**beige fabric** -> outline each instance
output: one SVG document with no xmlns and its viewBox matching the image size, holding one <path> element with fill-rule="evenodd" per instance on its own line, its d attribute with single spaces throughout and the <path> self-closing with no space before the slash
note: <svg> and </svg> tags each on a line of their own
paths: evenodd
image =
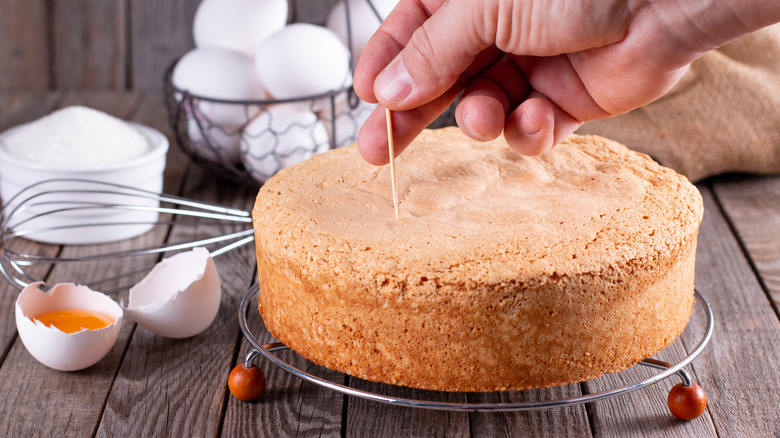
<svg viewBox="0 0 780 438">
<path fill-rule="evenodd" d="M 696 181 L 712 175 L 730 172 L 768 174 L 780 172 L 780 23 L 753 33 L 705 55 L 694 63 L 680 82 L 666 95 L 647 106 L 618 117 L 586 123 L 577 133 L 597 134 L 617 140 L 633 149 L 650 155 L 657 160 Z"/>
</svg>

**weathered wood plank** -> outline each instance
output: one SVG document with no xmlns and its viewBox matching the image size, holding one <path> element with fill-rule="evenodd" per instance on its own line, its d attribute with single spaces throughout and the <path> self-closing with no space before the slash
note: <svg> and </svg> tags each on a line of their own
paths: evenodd
<svg viewBox="0 0 780 438">
<path fill-rule="evenodd" d="M 364 437 L 384 436 L 425 437 L 434 436 L 469 437 L 469 418 L 466 412 L 437 411 L 397 406 L 351 397 L 348 404 L 346 436 Z M 449 393 L 417 390 L 403 387 L 384 385 L 351 377 L 351 386 L 361 390 L 381 393 L 390 396 L 410 399 L 421 398 L 429 400 L 458 403 L 466 402 L 466 393 Z"/>
<path fill-rule="evenodd" d="M 780 308 L 780 177 L 757 177 L 735 176 L 718 179 L 712 187 L 730 221 L 733 225 L 742 243 L 749 253 L 750 258 L 772 298 L 776 308 Z"/>
<path fill-rule="evenodd" d="M 567 406 L 569 407 L 523 412 L 491 413 L 474 413 L 470 414 L 471 435 L 477 437 L 485 436 L 498 437 L 508 437 L 525 436 L 548 437 L 577 436 L 585 437 L 590 436 L 590 428 L 586 411 L 584 406 Z M 469 402 L 493 402 L 514 403 L 523 402 L 557 400 L 581 395 L 580 385 L 575 384 L 550 388 L 515 392 L 480 394 L 473 394 L 468 396 Z"/>
<path fill-rule="evenodd" d="M 237 311 L 239 301 L 250 284 L 254 271 L 254 249 L 250 244 L 222 255 L 215 259 L 222 281 L 222 297 L 220 309 L 215 320 L 207 330 L 192 338 L 177 340 L 163 338 L 139 327 L 133 336 L 111 392 L 98 432 L 98 436 L 215 436 L 219 431 L 226 399 L 226 378 L 236 353 L 238 336 Z M 256 191 L 213 179 L 201 169 L 194 169 L 189 175 L 189 182 L 183 196 L 242 209 L 250 208 Z M 252 225 L 221 222 L 217 224 L 199 221 L 175 223 L 169 240 L 173 242 L 188 241 L 230 233 L 245 229 Z M 139 415 L 146 419 L 142 422 L 136 421 Z"/>
<path fill-rule="evenodd" d="M 45 90 L 50 87 L 48 34 L 46 0 L 0 0 L 0 68 L 0 91 L 27 90 Z"/>
<path fill-rule="evenodd" d="M 164 73 L 172 62 L 194 46 L 192 35 L 192 22 L 199 0 L 158 1 L 154 0 L 129 0 L 130 20 L 130 52 L 128 57 L 130 76 L 129 87 L 138 90 L 162 90 Z"/>
<path fill-rule="evenodd" d="M 672 386 L 680 382 L 679 378 L 673 376 L 663 381 L 646 388 L 606 400 L 590 404 L 587 408 L 591 414 L 594 435 L 600 437 L 671 437 L 686 436 L 707 437 L 716 436 L 716 432 L 710 419 L 706 413 L 696 420 L 688 422 L 679 421 L 670 414 L 667 405 L 667 395 Z M 659 371 L 650 371 L 638 365 L 633 368 L 617 374 L 608 374 L 583 384 L 589 394 L 623 386 L 627 384 L 651 376 Z M 652 357 L 674 364 L 688 354 L 679 339 L 671 345 Z M 704 331 L 700 329 L 696 332 L 700 337 Z M 701 313 L 694 316 L 701 318 Z"/>
<path fill-rule="evenodd" d="M 124 0 L 58 0 L 50 3 L 52 10 L 52 51 L 54 88 L 70 90 L 125 90 L 126 80 L 126 19 Z"/>
<path fill-rule="evenodd" d="M 282 436 L 289 437 L 306 436 L 337 437 L 341 436 L 341 422 L 344 397 L 340 394 L 303 381 L 258 357 L 254 362 L 266 373 L 267 387 L 265 392 L 257 401 L 250 403 L 241 402 L 230 395 L 223 426 L 222 436 L 232 437 Z M 315 366 L 291 352 L 277 353 L 284 360 L 296 367 L 312 374 L 343 384 L 345 378 L 339 373 Z M 248 325 L 254 333 L 262 333 L 258 340 L 262 343 L 275 341 L 264 329 L 264 325 L 253 303 L 248 316 Z M 243 361 L 250 349 L 249 343 L 242 339 L 242 347 L 236 363 Z"/>
<path fill-rule="evenodd" d="M 703 188 L 705 215 L 700 234 L 696 265 L 697 270 L 696 281 L 697 287 L 711 303 L 715 317 L 715 329 L 712 342 L 693 365 L 698 381 L 707 392 L 709 405 L 708 411 L 720 436 L 778 436 L 780 432 L 780 347 L 780 325 L 778 319 L 723 216 L 719 212 L 712 191 Z M 691 348 L 695 340 L 683 335 L 686 347 Z M 693 321 L 691 325 L 698 326 L 701 322 Z"/>
</svg>

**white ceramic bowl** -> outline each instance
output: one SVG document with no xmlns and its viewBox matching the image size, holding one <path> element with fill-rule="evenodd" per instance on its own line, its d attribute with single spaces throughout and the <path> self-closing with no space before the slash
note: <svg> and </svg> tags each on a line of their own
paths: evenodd
<svg viewBox="0 0 780 438">
<path fill-rule="evenodd" d="M 79 193 L 78 190 L 95 190 L 96 186 L 88 181 L 121 185 L 160 194 L 163 186 L 163 175 L 169 143 L 166 137 L 158 131 L 140 124 L 129 123 L 149 141 L 151 147 L 144 155 L 124 161 L 75 167 L 61 167 L 24 160 L 10 154 L 3 146 L 3 139 L 20 127 L 10 129 L 0 134 L 0 195 L 4 203 L 4 229 L 12 229 L 32 240 L 55 244 L 90 244 L 117 241 L 137 236 L 151 229 L 157 221 L 158 215 L 157 211 L 107 208 L 96 204 L 136 205 L 144 207 L 157 207 L 160 201 L 134 196 L 111 193 Z M 35 202 L 24 202 L 31 197 Z M 17 208 L 22 203 L 25 208 Z M 57 212 L 65 208 L 67 212 Z"/>
</svg>

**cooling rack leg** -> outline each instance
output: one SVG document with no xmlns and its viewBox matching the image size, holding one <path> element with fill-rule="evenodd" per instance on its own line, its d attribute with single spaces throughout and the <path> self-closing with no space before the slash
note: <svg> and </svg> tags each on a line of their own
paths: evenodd
<svg viewBox="0 0 780 438">
<path fill-rule="evenodd" d="M 699 417 L 705 410 L 707 403 L 706 393 L 702 387 L 693 381 L 689 373 L 684 369 L 680 369 L 676 374 L 681 378 L 682 382 L 674 386 L 670 391 L 667 399 L 667 403 L 670 411 L 674 416 L 682 420 L 688 421 Z"/>
<path fill-rule="evenodd" d="M 247 368 L 251 368 L 254 364 L 254 360 L 259 354 L 259 353 L 256 349 L 252 349 L 247 355 L 244 361 L 244 366 Z"/>
<path fill-rule="evenodd" d="M 688 421 L 699 417 L 706 409 L 707 399 L 706 393 L 702 387 L 692 381 L 688 386 L 683 382 L 676 384 L 670 391 L 667 400 L 670 412 L 676 417 L 682 420 Z"/>
<path fill-rule="evenodd" d="M 670 391 L 667 398 L 667 404 L 669 409 L 672 414 L 679 419 L 687 421 L 697 418 L 704 412 L 707 404 L 707 400 L 706 393 L 703 388 L 693 381 L 689 373 L 685 369 L 681 369 L 676 373 L 682 382 L 674 386 Z M 652 358 L 647 358 L 640 362 L 644 365 L 656 368 L 672 368 L 672 364 Z"/>
<path fill-rule="evenodd" d="M 247 355 L 243 363 L 237 364 L 230 373 L 228 377 L 228 387 L 232 395 L 238 399 L 246 402 L 253 401 L 260 397 L 264 391 L 266 384 L 266 377 L 262 370 L 257 366 L 253 364 L 254 358 L 259 354 L 257 350 L 252 349 Z"/>
</svg>

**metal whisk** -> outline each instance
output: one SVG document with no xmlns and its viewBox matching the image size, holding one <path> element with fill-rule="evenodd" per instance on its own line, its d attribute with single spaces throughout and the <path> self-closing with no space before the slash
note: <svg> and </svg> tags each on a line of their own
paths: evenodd
<svg viewBox="0 0 780 438">
<path fill-rule="evenodd" d="M 253 241 L 250 212 L 196 201 L 171 195 L 161 194 L 122 185 L 78 179 L 57 179 L 37 183 L 25 188 L 6 203 L 2 210 L 2 230 L 0 236 L 0 270 L 5 278 L 18 288 L 22 288 L 46 275 L 54 264 L 89 263 L 91 272 L 99 272 L 101 278 L 76 278 L 67 280 L 90 286 L 108 293 L 128 289 L 147 272 L 166 253 L 202 246 L 206 247 L 216 256 Z M 106 262 L 119 258 L 143 259 L 143 263 L 136 261 L 118 264 Z M 161 243 L 150 244 L 148 240 L 156 240 Z M 61 245 L 81 245 L 65 247 Z"/>
</svg>

